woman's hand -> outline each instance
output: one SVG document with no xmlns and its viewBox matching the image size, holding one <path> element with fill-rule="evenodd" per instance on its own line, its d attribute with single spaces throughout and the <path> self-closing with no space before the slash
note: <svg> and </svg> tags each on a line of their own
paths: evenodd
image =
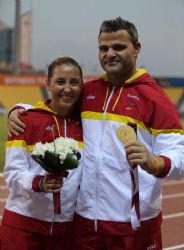
<svg viewBox="0 0 184 250">
<path fill-rule="evenodd" d="M 11 112 L 8 118 L 8 136 L 11 137 L 12 135 L 16 135 L 16 136 L 20 134 L 21 133 L 23 133 L 25 128 L 25 124 L 20 120 L 20 116 L 21 114 L 25 114 L 27 111 L 24 109 L 16 109 L 12 111 Z"/>
<path fill-rule="evenodd" d="M 46 192 L 56 193 L 60 191 L 60 189 L 63 185 L 63 178 L 59 176 L 54 176 L 51 174 L 52 175 L 48 175 L 43 178 L 42 185 L 43 191 Z"/>
</svg>

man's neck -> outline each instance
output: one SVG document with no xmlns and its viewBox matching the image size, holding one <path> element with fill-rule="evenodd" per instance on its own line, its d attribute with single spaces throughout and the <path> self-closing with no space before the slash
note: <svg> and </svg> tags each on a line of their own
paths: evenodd
<svg viewBox="0 0 184 250">
<path fill-rule="evenodd" d="M 113 86 L 120 86 L 130 78 L 138 71 L 136 69 L 131 72 L 126 74 L 121 75 L 119 74 L 108 74 L 107 72 L 107 77 L 110 82 Z"/>
</svg>

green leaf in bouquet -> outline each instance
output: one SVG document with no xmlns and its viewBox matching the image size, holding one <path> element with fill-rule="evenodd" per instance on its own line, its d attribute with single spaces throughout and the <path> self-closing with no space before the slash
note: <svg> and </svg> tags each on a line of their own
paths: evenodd
<svg viewBox="0 0 184 250">
<path fill-rule="evenodd" d="M 48 164 L 47 166 L 47 162 L 46 164 L 42 156 L 40 155 L 31 155 L 33 159 L 43 167 L 43 169 L 44 169 L 49 173 L 53 173 L 52 167 L 51 169 L 49 166 Z"/>
<path fill-rule="evenodd" d="M 72 169 L 77 168 L 79 164 L 79 160 L 81 156 L 80 157 L 80 153 L 76 153 L 70 154 L 68 153 L 65 160 L 64 161 L 62 165 L 62 169 L 64 170 L 68 170 Z"/>
<path fill-rule="evenodd" d="M 45 151 L 44 162 L 48 164 L 46 165 L 50 167 L 54 173 L 59 172 L 62 170 L 68 170 L 72 169 L 77 168 L 78 164 L 79 164 L 80 154 L 81 153 L 76 153 L 70 154 L 68 153 L 63 163 L 60 163 L 60 160 L 59 155 L 54 153 L 47 150 Z"/>
<path fill-rule="evenodd" d="M 59 173 L 62 169 L 61 170 L 61 165 L 59 155 L 47 150 L 45 152 L 44 161 L 54 174 L 55 173 Z"/>
<path fill-rule="evenodd" d="M 68 153 L 63 163 L 60 162 L 59 154 L 56 154 L 50 151 L 46 150 L 45 153 L 44 157 L 35 155 L 32 155 L 32 158 L 42 166 L 47 172 L 57 174 L 64 170 L 70 170 L 78 167 L 79 163 L 79 158 L 80 160 L 81 156 L 79 152 L 71 154 Z"/>
</svg>

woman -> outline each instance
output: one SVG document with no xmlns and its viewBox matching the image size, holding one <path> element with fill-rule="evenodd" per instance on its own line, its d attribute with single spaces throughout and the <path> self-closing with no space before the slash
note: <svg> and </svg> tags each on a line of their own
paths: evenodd
<svg viewBox="0 0 184 250">
<path fill-rule="evenodd" d="M 82 71 L 80 66 L 74 59 L 67 57 L 61 57 L 53 61 L 48 68 L 47 85 L 51 95 L 51 99 L 44 102 L 40 102 L 28 110 L 26 114 L 21 114 L 21 121 L 25 123 L 26 128 L 23 134 L 9 137 L 6 146 L 6 162 L 4 170 L 4 177 L 10 192 L 6 205 L 2 221 L 2 249 L 13 250 L 43 249 L 66 250 L 71 250 L 71 245 L 72 223 L 77 195 L 81 177 L 81 168 L 80 166 L 74 170 L 69 170 L 69 174 L 67 178 L 56 177 L 49 179 L 46 171 L 36 162 L 31 158 L 31 153 L 35 144 L 41 141 L 42 143 L 49 142 L 58 137 L 68 137 L 75 140 L 82 146 L 82 131 L 79 113 L 80 97 L 82 89 L 83 81 Z M 53 201 L 53 194 L 61 192 L 60 196 L 61 206 L 61 214 L 54 214 Z"/>
</svg>

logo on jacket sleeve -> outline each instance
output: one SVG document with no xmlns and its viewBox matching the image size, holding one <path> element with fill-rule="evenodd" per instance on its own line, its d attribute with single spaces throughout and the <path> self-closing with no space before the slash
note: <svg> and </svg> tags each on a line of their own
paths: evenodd
<svg viewBox="0 0 184 250">
<path fill-rule="evenodd" d="M 139 97 L 131 94 L 129 93 L 128 92 L 127 97 L 129 98 L 128 101 L 127 105 L 128 103 L 128 105 L 129 106 L 124 109 L 131 110 L 132 110 L 134 105 L 135 107 L 138 100 L 139 101 L 140 101 Z"/>
<path fill-rule="evenodd" d="M 49 125 L 44 129 L 47 131 L 51 131 L 49 130 L 54 131 L 55 127 L 55 124 L 51 124 L 53 125 Z"/>
<path fill-rule="evenodd" d="M 95 99 L 95 96 L 90 95 L 86 97 L 86 99 L 93 100 Z"/>
<path fill-rule="evenodd" d="M 138 102 L 140 100 L 139 97 L 136 96 L 131 94 L 127 94 L 127 97 L 134 99 L 136 99 Z"/>
<path fill-rule="evenodd" d="M 153 244 L 149 246 L 145 249 L 148 250 L 152 250 L 157 249 L 156 244 Z"/>
</svg>

